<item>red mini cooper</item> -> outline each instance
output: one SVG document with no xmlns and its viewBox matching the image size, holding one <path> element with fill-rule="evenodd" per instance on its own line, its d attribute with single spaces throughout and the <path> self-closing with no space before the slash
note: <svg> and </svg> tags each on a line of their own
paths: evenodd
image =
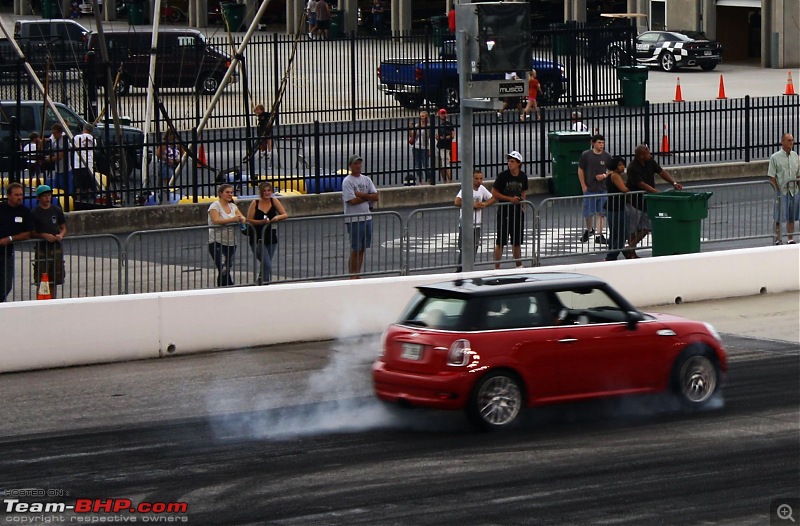
<svg viewBox="0 0 800 526">
<path fill-rule="evenodd" d="M 479 427 L 490 430 L 504 428 L 516 422 L 523 407 L 615 396 L 672 391 L 687 408 L 701 408 L 709 404 L 721 384 L 727 364 L 720 337 L 711 325 L 669 315 L 641 313 L 603 280 L 583 275 L 551 272 L 464 279 L 420 287 L 398 322 L 386 329 L 380 357 L 373 366 L 374 388 L 379 399 L 404 405 L 465 411 Z"/>
</svg>

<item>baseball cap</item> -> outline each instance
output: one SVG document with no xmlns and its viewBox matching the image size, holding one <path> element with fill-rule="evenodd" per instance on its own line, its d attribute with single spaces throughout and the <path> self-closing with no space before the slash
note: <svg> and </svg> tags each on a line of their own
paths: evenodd
<svg viewBox="0 0 800 526">
<path fill-rule="evenodd" d="M 512 151 L 506 155 L 508 156 L 506 157 L 515 159 L 521 163 L 523 162 L 523 158 L 521 154 L 517 151 Z"/>
<path fill-rule="evenodd" d="M 50 186 L 46 185 L 39 185 L 36 189 L 36 197 L 38 197 L 45 193 L 52 192 L 52 188 Z"/>
<path fill-rule="evenodd" d="M 447 114 L 447 110 L 443 108 L 441 109 L 439 109 L 438 112 L 439 115 L 445 115 Z"/>
<path fill-rule="evenodd" d="M 358 161 L 362 161 L 363 160 L 361 156 L 357 154 L 352 154 L 348 159 L 348 165 L 352 164 Z"/>
</svg>

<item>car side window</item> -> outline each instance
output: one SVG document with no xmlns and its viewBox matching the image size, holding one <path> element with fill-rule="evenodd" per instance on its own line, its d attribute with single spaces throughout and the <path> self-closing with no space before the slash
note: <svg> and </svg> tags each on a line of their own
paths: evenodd
<svg viewBox="0 0 800 526">
<path fill-rule="evenodd" d="M 411 312 L 411 316 L 407 319 L 400 322 L 436 329 L 441 329 L 445 330 L 454 329 L 462 325 L 462 316 L 467 304 L 467 300 L 460 298 L 446 298 L 428 297 L 423 299 L 415 310 Z"/>
<path fill-rule="evenodd" d="M 484 304 L 481 327 L 484 330 L 495 330 L 540 327 L 547 324 L 547 317 L 545 316 L 544 303 L 537 294 L 517 294 L 492 297 L 487 299 Z"/>
<path fill-rule="evenodd" d="M 554 316 L 560 324 L 589 324 L 622 322 L 626 320 L 625 311 L 620 305 L 603 290 L 598 288 L 579 288 L 556 292 L 553 302 L 561 305 L 559 313 Z"/>
</svg>

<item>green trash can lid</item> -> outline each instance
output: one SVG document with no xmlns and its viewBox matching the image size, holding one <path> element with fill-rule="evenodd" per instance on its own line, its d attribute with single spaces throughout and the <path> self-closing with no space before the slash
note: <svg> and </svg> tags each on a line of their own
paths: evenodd
<svg viewBox="0 0 800 526">
<path fill-rule="evenodd" d="M 713 194 L 713 192 L 693 192 L 670 190 L 670 191 L 655 193 L 648 193 L 644 195 L 645 199 L 654 200 L 680 200 L 684 201 L 697 200 L 708 200 Z"/>
<path fill-rule="evenodd" d="M 567 131 L 553 131 L 548 134 L 549 139 L 562 140 L 582 140 L 580 141 L 586 140 L 587 141 L 591 139 L 591 134 L 587 132 Z"/>
</svg>

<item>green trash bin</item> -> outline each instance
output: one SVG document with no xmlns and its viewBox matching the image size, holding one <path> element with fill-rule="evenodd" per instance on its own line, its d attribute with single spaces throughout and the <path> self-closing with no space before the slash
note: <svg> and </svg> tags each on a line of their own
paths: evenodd
<svg viewBox="0 0 800 526">
<path fill-rule="evenodd" d="M 578 166 L 581 153 L 589 148 L 591 136 L 588 132 L 557 131 L 548 133 L 550 151 L 552 159 L 552 176 L 550 182 L 550 193 L 555 196 L 579 196 L 583 194 L 578 176 Z"/>
<path fill-rule="evenodd" d="M 430 17 L 432 28 L 433 40 L 435 47 L 441 48 L 444 44 L 444 42 L 452 37 L 449 31 L 448 25 L 447 16 L 443 15 L 439 15 Z"/>
<path fill-rule="evenodd" d="M 57 18 L 61 18 L 59 11 L 59 4 L 58 0 L 42 0 L 41 4 L 42 8 L 42 18 L 48 19 Z"/>
<path fill-rule="evenodd" d="M 645 66 L 621 66 L 617 68 L 617 77 L 621 84 L 622 92 L 622 98 L 620 101 L 621 106 L 634 107 L 644 107 L 646 100 L 646 84 L 648 77 L 648 68 Z"/>
<path fill-rule="evenodd" d="M 127 13 L 129 25 L 145 25 L 145 9 L 146 5 L 144 1 L 135 1 L 127 4 Z"/>
<path fill-rule="evenodd" d="M 342 37 L 344 33 L 343 22 L 344 24 L 343 16 L 343 12 L 339 10 L 331 10 L 331 18 L 329 23 L 328 38 L 333 39 L 337 39 Z"/>
<path fill-rule="evenodd" d="M 236 32 L 240 30 L 243 24 L 246 12 L 246 5 L 232 2 L 220 4 L 223 16 L 223 19 L 227 22 L 228 30 L 232 32 Z"/>
<path fill-rule="evenodd" d="M 708 200 L 712 196 L 712 192 L 692 192 L 671 191 L 653 194 L 644 194 L 648 215 L 651 221 L 652 229 L 652 255 L 657 256 L 696 253 L 700 252 L 701 226 L 701 220 L 708 217 Z"/>
</svg>

